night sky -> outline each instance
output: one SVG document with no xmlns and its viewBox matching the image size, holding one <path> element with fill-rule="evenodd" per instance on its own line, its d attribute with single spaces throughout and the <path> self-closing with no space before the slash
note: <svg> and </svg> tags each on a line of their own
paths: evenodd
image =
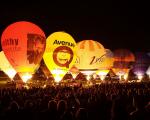
<svg viewBox="0 0 150 120">
<path fill-rule="evenodd" d="M 70 0 L 70 2 L 64 2 L 64 0 L 54 1 L 49 0 L 47 2 L 43 0 L 39 2 L 38 0 L 30 2 L 26 0 L 22 0 L 15 2 L 15 0 L 9 1 L 11 0 L 6 0 L 0 4 L 0 36 L 3 30 L 10 24 L 17 21 L 29 21 L 34 23 L 41 27 L 45 33 L 47 37 L 52 33 L 58 31 L 65 31 L 72 35 L 77 42 L 87 39 L 92 39 L 98 41 L 104 45 L 104 47 L 113 50 L 120 48 L 126 48 L 132 51 L 149 51 L 150 49 L 149 45 L 150 35 L 150 21 L 149 17 L 150 15 L 149 4 L 142 1 L 136 1 L 131 2 L 131 0 L 127 1 L 120 0 L 116 1 L 114 0 L 110 1 L 106 0 L 94 2 L 93 0 L 89 2 L 87 1 L 78 2 Z M 1 46 L 0 49 L 1 51 Z"/>
</svg>

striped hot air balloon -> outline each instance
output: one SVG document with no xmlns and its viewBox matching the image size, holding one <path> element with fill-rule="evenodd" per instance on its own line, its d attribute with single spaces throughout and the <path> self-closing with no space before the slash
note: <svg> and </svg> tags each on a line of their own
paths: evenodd
<svg viewBox="0 0 150 120">
<path fill-rule="evenodd" d="M 112 68 L 116 75 L 120 77 L 121 80 L 121 76 L 124 76 L 125 75 L 126 77 L 133 64 L 135 60 L 135 56 L 134 55 L 130 50 L 124 49 L 118 49 L 113 52 L 114 54 L 114 61 L 113 68 Z"/>
<path fill-rule="evenodd" d="M 84 74 L 88 75 L 92 74 L 97 70 L 98 70 L 99 67 L 102 63 L 105 57 L 105 53 L 106 53 L 103 45 L 96 41 L 92 40 L 84 40 L 78 43 L 77 44 L 77 59 L 75 65 L 80 71 L 81 72 Z"/>
</svg>

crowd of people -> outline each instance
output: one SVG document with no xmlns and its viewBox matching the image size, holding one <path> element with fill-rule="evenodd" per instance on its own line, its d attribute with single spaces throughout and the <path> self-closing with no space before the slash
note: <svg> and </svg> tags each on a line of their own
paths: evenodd
<svg viewBox="0 0 150 120">
<path fill-rule="evenodd" d="M 94 85 L 86 88 L 81 86 L 76 87 L 54 86 L 42 88 L 34 88 L 28 89 L 24 88 L 20 89 L 12 88 L 0 88 L 0 120 L 58 120 L 150 120 L 150 83 L 126 83 L 122 84 L 116 83 L 106 84 Z"/>
</svg>

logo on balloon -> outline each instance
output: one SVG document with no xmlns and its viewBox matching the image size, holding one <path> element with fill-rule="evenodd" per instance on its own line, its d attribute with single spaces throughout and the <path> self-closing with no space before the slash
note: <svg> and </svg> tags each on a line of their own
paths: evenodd
<svg viewBox="0 0 150 120">
<path fill-rule="evenodd" d="M 49 70 L 51 70 L 51 71 L 56 69 L 69 70 L 74 63 L 76 59 L 76 43 L 72 36 L 67 33 L 63 32 L 55 32 L 53 33 L 47 38 L 46 43 L 46 48 L 43 58 Z"/>
<path fill-rule="evenodd" d="M 28 60 L 30 64 L 38 64 L 40 61 L 43 55 L 43 51 L 45 50 L 46 44 L 45 37 L 42 36 L 38 34 L 27 34 L 27 39 L 28 37 L 27 42 L 27 60 Z"/>
<path fill-rule="evenodd" d="M 103 55 L 99 57 L 93 56 L 91 61 L 90 64 L 91 65 L 97 63 L 97 62 L 102 63 L 106 58 L 106 54 Z"/>
<path fill-rule="evenodd" d="M 60 46 L 56 48 L 53 53 L 53 59 L 55 63 L 56 64 L 61 67 L 64 67 L 69 68 L 69 64 L 70 64 L 73 58 L 73 53 L 72 49 L 66 46 Z"/>
</svg>

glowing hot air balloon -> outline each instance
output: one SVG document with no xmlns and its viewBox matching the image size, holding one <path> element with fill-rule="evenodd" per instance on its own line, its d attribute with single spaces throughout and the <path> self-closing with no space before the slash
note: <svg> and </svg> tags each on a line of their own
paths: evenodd
<svg viewBox="0 0 150 120">
<path fill-rule="evenodd" d="M 139 80 L 143 80 L 142 79 L 144 76 L 149 66 L 150 62 L 150 57 L 144 52 L 136 52 L 135 55 L 136 60 L 134 66 L 133 65 L 133 70 L 134 74 L 136 74 Z"/>
<path fill-rule="evenodd" d="M 109 49 L 105 49 L 106 53 L 105 58 L 102 62 L 103 63 L 99 66 L 99 70 L 97 71 L 95 72 L 100 76 L 101 80 L 104 80 L 109 71 L 113 66 L 114 58 L 113 59 L 113 54 Z"/>
<path fill-rule="evenodd" d="M 46 49 L 43 58 L 46 65 L 50 71 L 53 75 L 55 79 L 56 82 L 60 82 L 65 74 L 67 73 L 70 68 L 71 68 L 74 63 L 76 59 L 76 43 L 72 36 L 67 33 L 63 32 L 54 32 L 47 38 L 46 45 Z"/>
<path fill-rule="evenodd" d="M 30 22 L 22 21 L 18 22 L 17 22 L 10 25 L 5 29 L 2 35 L 1 40 L 2 48 L 8 60 L 14 68 L 18 73 L 23 80 L 23 81 L 27 81 L 27 79 L 31 78 L 33 73 L 39 68 L 39 64 L 42 58 L 45 48 L 46 44 L 46 40 L 44 32 L 36 25 Z"/>
<path fill-rule="evenodd" d="M 12 78 L 16 75 L 16 71 L 15 70 L 9 62 L 6 57 L 3 51 L 1 51 L 0 54 L 0 58 L 1 62 L 0 60 L 0 66 L 1 70 L 5 72 L 9 77 L 12 81 L 14 79 Z"/>
<path fill-rule="evenodd" d="M 126 80 L 129 72 L 129 71 L 131 68 L 135 60 L 134 54 L 130 51 L 126 49 L 118 49 L 114 51 L 114 63 L 113 68 L 112 68 L 116 75 L 120 77 L 120 80 L 123 76 Z"/>
<path fill-rule="evenodd" d="M 96 69 L 97 71 L 99 67 L 102 63 L 105 57 L 105 53 L 106 53 L 104 48 L 103 45 L 96 41 L 92 40 L 84 40 L 80 42 L 77 45 L 77 59 L 75 65 L 79 70 L 81 72 L 85 75 L 87 75 L 87 79 L 91 79 L 90 78 L 89 76 L 96 72 Z"/>
</svg>

